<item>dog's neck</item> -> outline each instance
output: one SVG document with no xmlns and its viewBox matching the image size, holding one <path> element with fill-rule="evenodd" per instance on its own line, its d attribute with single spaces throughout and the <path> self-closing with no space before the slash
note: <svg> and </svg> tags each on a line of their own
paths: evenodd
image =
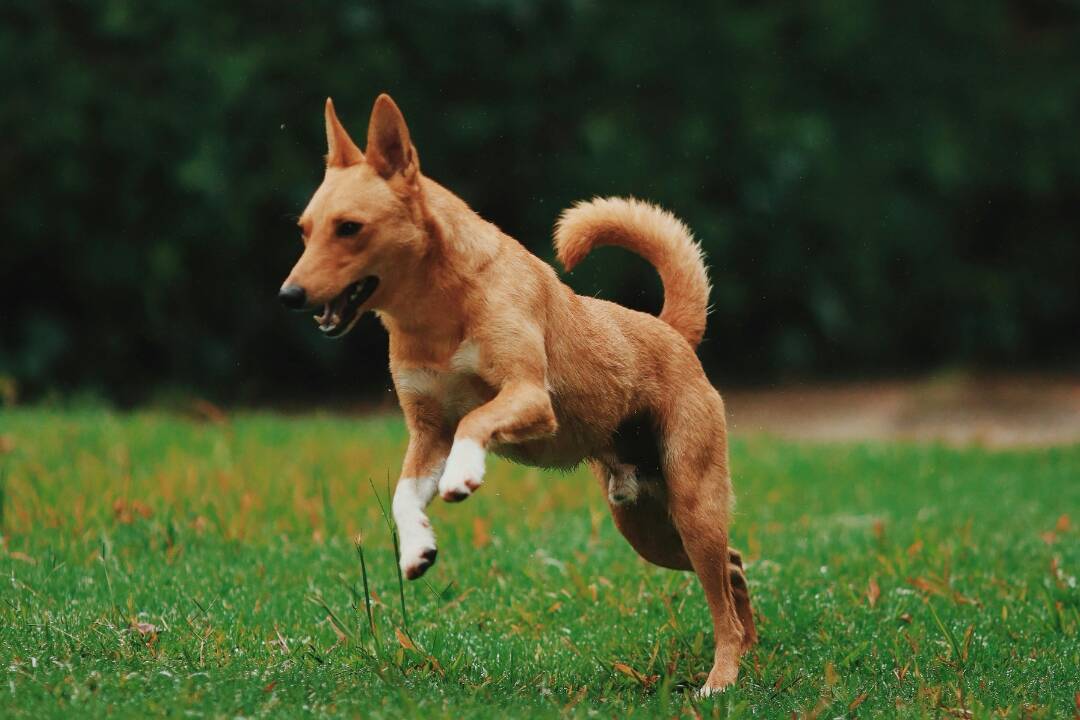
<svg viewBox="0 0 1080 720">
<path fill-rule="evenodd" d="M 417 199 L 426 223 L 431 246 L 438 254 L 439 270 L 471 283 L 498 254 L 505 238 L 498 228 L 485 220 L 475 212 L 461 199 L 434 181 L 424 177 L 421 182 L 421 192 Z"/>
<path fill-rule="evenodd" d="M 464 338 L 466 318 L 461 310 L 482 280 L 482 275 L 499 253 L 505 238 L 497 228 L 483 219 L 468 207 L 466 203 L 430 179 L 421 176 L 420 191 L 414 199 L 417 204 L 418 222 L 423 223 L 428 237 L 428 250 L 406 276 L 405 281 L 387 305 L 380 309 L 379 316 L 391 336 L 391 341 L 414 341 L 454 347 Z"/>
</svg>

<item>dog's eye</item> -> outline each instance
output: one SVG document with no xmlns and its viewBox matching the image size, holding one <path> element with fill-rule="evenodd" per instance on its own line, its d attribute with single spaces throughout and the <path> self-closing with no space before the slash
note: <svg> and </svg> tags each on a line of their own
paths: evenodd
<svg viewBox="0 0 1080 720">
<path fill-rule="evenodd" d="M 356 235 L 360 231 L 362 227 L 360 223 L 349 221 L 342 222 L 337 225 L 335 233 L 338 237 L 350 237 Z"/>
</svg>

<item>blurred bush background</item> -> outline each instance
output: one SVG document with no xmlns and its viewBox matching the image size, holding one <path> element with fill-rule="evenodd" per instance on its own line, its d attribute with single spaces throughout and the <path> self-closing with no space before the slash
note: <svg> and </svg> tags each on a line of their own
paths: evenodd
<svg viewBox="0 0 1080 720">
<path fill-rule="evenodd" d="M 731 383 L 909 372 L 943 365 L 1063 367 L 1080 358 L 1080 2 L 1028 0 L 908 4 L 832 0 L 820 3 L 525 1 L 258 3 L 8 0 L 0 12 L 3 252 L 0 268 L 0 374 L 27 396 L 88 391 L 127 404 L 179 389 L 234 403 L 380 395 L 389 387 L 384 333 L 370 316 L 342 343 L 326 343 L 309 320 L 279 309 L 275 292 L 301 250 L 294 222 L 322 175 L 322 104 L 328 94 L 359 141 L 376 94 L 389 90 L 405 112 L 425 170 L 535 252 L 550 259 L 550 230 L 561 208 L 590 195 L 631 194 L 659 202 L 687 220 L 706 247 L 715 284 L 709 333 L 700 355 L 716 381 Z M 567 279 L 577 290 L 654 312 L 661 303 L 660 284 L 644 261 L 606 249 Z"/>
</svg>

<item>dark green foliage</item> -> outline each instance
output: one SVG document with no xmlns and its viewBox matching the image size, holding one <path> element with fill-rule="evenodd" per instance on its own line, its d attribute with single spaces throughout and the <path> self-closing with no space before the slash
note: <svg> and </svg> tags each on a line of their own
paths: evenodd
<svg viewBox="0 0 1080 720">
<path fill-rule="evenodd" d="M 562 207 L 592 195 L 629 194 L 656 200 L 686 219 L 703 240 L 713 268 L 715 309 L 701 357 L 724 377 L 890 370 L 940 363 L 1062 363 L 1080 350 L 1080 245 L 1076 238 L 1080 189 L 1080 5 L 1063 0 L 933 4 L 703 2 L 696 7 L 637 2 L 261 3 L 7 2 L 0 25 L 4 219 L 0 369 L 32 392 L 52 384 L 96 387 L 130 401 L 154 386 L 188 386 L 238 400 L 336 388 L 352 394 L 386 386 L 384 334 L 368 321 L 341 346 L 324 343 L 306 321 L 279 310 L 273 295 L 299 251 L 292 223 L 321 177 L 322 99 L 332 94 L 347 125 L 362 139 L 372 99 L 383 89 L 394 94 L 410 122 L 424 169 L 535 251 L 549 258 L 550 228 Z M 644 262 L 607 250 L 571 277 L 574 287 L 652 311 L 659 306 L 659 285 Z"/>
</svg>

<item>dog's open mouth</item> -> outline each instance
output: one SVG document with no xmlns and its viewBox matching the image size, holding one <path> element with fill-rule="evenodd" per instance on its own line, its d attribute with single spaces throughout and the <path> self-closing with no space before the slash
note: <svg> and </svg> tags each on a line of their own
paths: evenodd
<svg viewBox="0 0 1080 720">
<path fill-rule="evenodd" d="M 341 337 L 350 330 L 360 314 L 359 310 L 377 289 L 379 282 L 378 278 L 374 276 L 369 276 L 347 286 L 344 291 L 324 306 L 323 313 L 314 317 L 321 332 L 328 337 L 333 338 Z"/>
</svg>

